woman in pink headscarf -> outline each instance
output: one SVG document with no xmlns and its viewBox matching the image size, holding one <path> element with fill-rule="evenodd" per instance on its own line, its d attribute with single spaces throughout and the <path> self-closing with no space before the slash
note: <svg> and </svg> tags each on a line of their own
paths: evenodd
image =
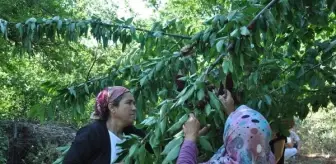
<svg viewBox="0 0 336 164">
<path fill-rule="evenodd" d="M 127 88 L 120 86 L 114 86 L 112 87 L 108 87 L 101 91 L 96 98 L 95 109 L 91 116 L 91 119 L 97 120 L 92 123 L 80 129 L 77 133 L 74 141 L 64 159 L 63 163 L 68 164 L 84 164 L 88 163 L 93 164 L 107 164 L 114 163 L 118 156 L 116 155 L 122 150 L 116 144 L 123 142 L 124 135 L 130 133 L 136 134 L 144 138 L 145 133 L 137 129 L 132 125 L 136 118 L 136 111 L 135 100 L 132 94 Z"/>
</svg>

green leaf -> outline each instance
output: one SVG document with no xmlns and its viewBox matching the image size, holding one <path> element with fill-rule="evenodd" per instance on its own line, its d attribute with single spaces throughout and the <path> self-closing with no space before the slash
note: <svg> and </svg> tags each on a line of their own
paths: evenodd
<svg viewBox="0 0 336 164">
<path fill-rule="evenodd" d="M 148 76 L 145 75 L 145 76 L 140 79 L 140 85 L 143 86 L 146 84 L 147 84 L 148 80 Z"/>
<path fill-rule="evenodd" d="M 130 149 L 129 150 L 129 157 L 130 157 L 134 156 L 137 149 L 139 145 L 137 142 L 136 144 L 132 145 Z"/>
<path fill-rule="evenodd" d="M 217 34 L 216 33 L 212 33 L 210 36 L 209 41 L 211 46 L 213 46 L 214 45 L 216 40 L 216 36 Z"/>
<path fill-rule="evenodd" d="M 163 90 L 159 91 L 158 96 L 162 97 L 166 97 L 168 93 L 168 91 L 165 87 Z"/>
<path fill-rule="evenodd" d="M 154 36 L 158 38 L 161 38 L 163 36 L 162 31 L 155 31 L 153 35 Z"/>
<path fill-rule="evenodd" d="M 125 41 L 123 44 L 122 42 L 122 52 L 125 52 L 126 48 L 126 44 L 127 45 Z"/>
<path fill-rule="evenodd" d="M 259 100 L 258 104 L 258 108 L 261 109 L 263 101 L 261 100 Z"/>
<path fill-rule="evenodd" d="M 139 159 L 139 163 L 141 164 L 145 164 L 146 160 L 146 156 L 147 158 L 146 153 L 145 145 L 142 145 L 139 150 L 138 152 L 139 154 L 138 155 Z"/>
<path fill-rule="evenodd" d="M 168 107 L 168 103 L 165 103 L 161 106 L 160 111 L 160 119 L 162 119 L 167 112 L 167 111 L 169 108 Z"/>
<path fill-rule="evenodd" d="M 155 124 L 159 121 L 154 117 L 150 116 L 151 117 L 148 117 L 139 124 L 142 124 L 148 126 L 150 126 Z"/>
<path fill-rule="evenodd" d="M 222 64 L 223 71 L 226 75 L 228 72 L 233 72 L 233 65 L 231 60 L 225 60 Z"/>
<path fill-rule="evenodd" d="M 51 164 L 61 164 L 63 162 L 64 158 L 64 156 L 59 157 L 56 161 L 55 161 Z"/>
<path fill-rule="evenodd" d="M 75 98 L 76 96 L 76 91 L 75 91 L 73 86 L 69 88 L 68 89 L 72 96 L 73 95 Z"/>
<path fill-rule="evenodd" d="M 160 72 L 163 67 L 164 61 L 161 61 L 157 63 L 155 68 L 158 73 L 159 70 Z"/>
<path fill-rule="evenodd" d="M 224 120 L 224 115 L 221 107 L 221 103 L 217 97 L 213 92 L 208 91 L 208 95 L 210 96 L 210 105 L 219 112 L 220 117 L 222 120 L 223 122 Z"/>
<path fill-rule="evenodd" d="M 238 38 L 240 35 L 239 29 L 236 29 L 230 33 L 230 36 L 236 38 Z"/>
<path fill-rule="evenodd" d="M 125 25 L 130 25 L 132 22 L 134 18 L 135 17 L 130 17 L 132 18 L 128 18 L 125 22 Z"/>
<path fill-rule="evenodd" d="M 230 72 L 233 72 L 233 67 L 232 60 L 228 60 L 227 63 L 228 61 L 228 67 Z"/>
<path fill-rule="evenodd" d="M 208 93 L 210 97 L 210 103 L 212 107 L 216 109 L 221 110 L 221 106 L 219 100 L 218 99 L 213 92 L 208 91 Z"/>
<path fill-rule="evenodd" d="M 227 19 L 224 15 L 220 15 L 219 18 L 221 27 L 222 26 L 224 26 L 225 22 Z"/>
<path fill-rule="evenodd" d="M 212 26 L 215 27 L 216 27 L 217 24 L 219 20 L 219 15 L 218 15 L 214 16 L 214 17 L 212 21 Z"/>
<path fill-rule="evenodd" d="M 190 98 L 188 97 L 192 97 L 191 96 L 194 92 L 195 91 L 195 87 L 190 87 L 190 89 L 185 93 L 187 94 L 185 94 L 180 98 L 179 99 L 176 105 L 177 106 L 183 103 L 188 99 Z"/>
<path fill-rule="evenodd" d="M 300 70 L 298 72 L 296 77 L 299 78 L 304 75 L 305 71 L 303 66 L 301 66 Z"/>
<path fill-rule="evenodd" d="M 235 10 L 233 11 L 231 11 L 228 15 L 228 21 L 234 21 L 239 22 L 244 16 L 242 13 L 238 12 Z"/>
<path fill-rule="evenodd" d="M 167 124 L 167 118 L 164 118 L 160 123 L 160 130 L 162 135 L 165 133 Z"/>
<path fill-rule="evenodd" d="M 211 114 L 212 110 L 210 104 L 206 104 L 205 109 L 207 116 L 209 116 Z"/>
<path fill-rule="evenodd" d="M 211 32 L 209 31 L 203 34 L 203 39 L 202 37 L 204 43 L 205 42 L 209 39 L 209 37 Z"/>
<path fill-rule="evenodd" d="M 0 18 L 0 29 L 3 34 L 7 33 L 6 32 L 6 26 L 7 22 L 6 21 L 2 21 Z"/>
<path fill-rule="evenodd" d="M 269 106 L 270 104 L 271 106 L 272 100 L 270 96 L 266 94 L 267 95 L 264 95 L 266 102 Z"/>
<path fill-rule="evenodd" d="M 165 164 L 166 164 L 176 159 L 178 155 L 180 150 L 180 145 L 182 144 L 177 144 L 168 154 L 162 163 Z"/>
<path fill-rule="evenodd" d="M 36 27 L 36 24 L 35 23 L 31 23 L 30 26 L 31 30 L 34 31 Z"/>
<path fill-rule="evenodd" d="M 175 146 L 176 148 L 176 145 L 181 145 L 183 141 L 183 138 L 181 137 L 177 137 L 179 138 L 176 138 L 170 141 L 165 147 L 162 153 L 161 154 L 161 155 L 165 155 L 169 153 Z"/>
<path fill-rule="evenodd" d="M 217 52 L 220 52 L 218 53 L 222 52 L 224 43 L 224 40 L 221 40 L 217 42 L 216 46 Z"/>
<path fill-rule="evenodd" d="M 143 111 L 145 108 L 145 104 L 143 96 L 144 95 L 140 92 L 137 98 L 136 105 L 137 110 L 136 111 L 136 117 L 138 121 L 139 119 L 139 121 L 144 119 L 144 116 Z"/>
<path fill-rule="evenodd" d="M 198 100 L 203 100 L 205 96 L 205 93 L 203 88 L 199 89 L 197 92 L 197 96 Z"/>
<path fill-rule="evenodd" d="M 200 88 L 204 89 L 205 88 L 205 84 L 203 80 L 202 81 L 202 76 L 199 80 L 198 78 L 195 83 L 198 89 L 202 89 Z"/>
<path fill-rule="evenodd" d="M 250 33 L 246 26 L 244 26 L 240 28 L 240 34 L 244 36 L 250 35 Z"/>
<path fill-rule="evenodd" d="M 241 40 L 239 38 L 235 40 L 234 51 L 237 55 L 238 54 L 240 49 L 240 42 Z"/>
<path fill-rule="evenodd" d="M 208 140 L 208 138 L 207 140 L 204 136 L 200 136 L 202 137 L 199 137 L 199 141 L 202 148 L 208 151 L 213 152 L 213 148 Z"/>
<path fill-rule="evenodd" d="M 188 86 L 186 87 L 180 92 L 176 98 L 179 98 L 183 96 L 191 86 Z"/>
<path fill-rule="evenodd" d="M 254 72 L 253 75 L 253 80 L 255 84 L 256 85 L 257 85 L 258 79 L 258 72 Z"/>
<path fill-rule="evenodd" d="M 68 145 L 64 146 L 58 147 L 55 149 L 60 152 L 66 151 L 70 149 L 70 146 Z"/>
<path fill-rule="evenodd" d="M 62 20 L 58 20 L 57 23 L 57 29 L 60 30 L 61 30 L 62 26 L 62 22 L 63 24 Z"/>
<path fill-rule="evenodd" d="M 84 88 L 86 93 L 89 94 L 90 94 L 87 84 L 84 84 Z"/>
<path fill-rule="evenodd" d="M 180 129 L 183 124 L 188 120 L 188 114 L 186 114 L 182 116 L 179 120 L 179 121 L 172 125 L 167 131 L 168 132 L 174 132 L 179 129 Z"/>
<path fill-rule="evenodd" d="M 120 32 L 121 31 L 117 30 L 113 33 L 113 42 L 116 43 L 117 43 L 118 40 L 120 36 Z"/>
<path fill-rule="evenodd" d="M 244 64 L 244 54 L 242 53 L 240 53 L 240 65 L 242 68 L 243 70 Z"/>
<path fill-rule="evenodd" d="M 192 37 L 191 41 L 195 41 L 199 40 L 201 36 L 203 33 L 203 31 L 199 32 L 192 36 Z"/>
</svg>

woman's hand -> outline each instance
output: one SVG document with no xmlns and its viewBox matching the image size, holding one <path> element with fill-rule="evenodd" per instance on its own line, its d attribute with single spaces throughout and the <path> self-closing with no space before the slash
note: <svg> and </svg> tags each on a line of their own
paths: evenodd
<svg viewBox="0 0 336 164">
<path fill-rule="evenodd" d="M 225 94 L 223 95 L 219 95 L 219 99 L 225 108 L 224 110 L 229 116 L 234 110 L 234 101 L 231 94 L 229 90 L 225 90 Z"/>
<path fill-rule="evenodd" d="M 207 125 L 201 129 L 200 128 L 200 124 L 196 117 L 195 117 L 193 113 L 191 113 L 190 115 L 189 113 L 189 118 L 185 123 L 183 126 L 183 130 L 185 135 L 185 140 L 196 141 L 199 135 L 200 136 L 204 135 L 209 131 L 210 127 L 210 124 Z"/>
<path fill-rule="evenodd" d="M 199 134 L 200 126 L 200 124 L 196 117 L 195 117 L 193 113 L 189 114 L 189 118 L 185 123 L 183 126 L 183 130 L 185 135 L 185 140 L 186 140 L 194 141 L 195 142 Z"/>
</svg>

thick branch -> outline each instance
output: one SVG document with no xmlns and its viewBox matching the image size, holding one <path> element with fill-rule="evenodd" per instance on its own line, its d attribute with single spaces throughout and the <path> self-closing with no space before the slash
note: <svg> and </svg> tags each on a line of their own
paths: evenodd
<svg viewBox="0 0 336 164">
<path fill-rule="evenodd" d="M 206 75 L 210 73 L 210 72 L 216 65 L 220 63 L 221 59 L 225 57 L 223 56 L 226 56 L 228 51 L 232 50 L 234 47 L 234 43 L 230 43 L 226 50 L 226 53 L 223 53 L 219 56 L 218 57 L 215 61 L 215 62 L 211 64 L 208 68 L 205 73 Z M 260 16 L 261 15 L 268 9 L 274 5 L 278 0 L 272 0 L 267 6 L 260 11 L 248 25 L 249 26 L 250 26 L 256 22 Z"/>
</svg>

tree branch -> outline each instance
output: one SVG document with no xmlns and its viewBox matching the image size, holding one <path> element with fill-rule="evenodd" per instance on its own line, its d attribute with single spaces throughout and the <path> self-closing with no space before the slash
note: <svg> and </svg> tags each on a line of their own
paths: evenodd
<svg viewBox="0 0 336 164">
<path fill-rule="evenodd" d="M 215 62 L 211 64 L 208 68 L 205 73 L 205 75 L 209 74 L 212 69 L 218 64 L 219 64 L 222 58 L 227 55 L 228 51 L 232 50 L 234 47 L 234 43 L 230 43 L 226 50 L 226 52 L 221 54 L 215 61 Z M 252 25 L 257 21 L 260 16 L 261 15 L 268 9 L 274 5 L 275 3 L 279 1 L 280 0 L 272 0 L 267 6 L 260 11 L 248 25 L 248 27 Z"/>
<path fill-rule="evenodd" d="M 304 73 L 297 77 L 297 79 L 301 77 L 305 74 L 311 71 L 320 66 L 324 63 L 328 61 L 331 61 L 332 58 L 336 57 L 336 54 L 333 55 L 322 61 L 318 64 L 317 64 L 306 71 Z"/>
<path fill-rule="evenodd" d="M 90 73 L 92 69 L 98 58 L 98 54 L 96 50 L 94 57 L 94 60 L 90 67 L 88 72 L 87 75 L 86 81 L 88 81 L 90 76 Z"/>
<path fill-rule="evenodd" d="M 193 39 L 189 36 L 175 34 L 171 34 L 163 32 L 162 31 L 162 35 L 164 35 L 177 38 L 186 39 L 188 40 Z M 108 24 L 100 22 L 96 22 L 103 25 L 105 25 L 115 27 L 121 27 L 127 29 L 132 29 L 133 27 L 125 25 L 122 25 Z M 145 30 L 147 29 L 138 28 L 134 27 L 135 30 L 140 31 L 151 33 L 151 34 L 155 32 L 156 31 Z"/>
<path fill-rule="evenodd" d="M 248 25 L 248 27 L 254 24 L 258 19 L 265 11 L 271 7 L 277 2 L 280 0 L 272 0 L 267 6 L 260 11 Z"/>
<path fill-rule="evenodd" d="M 138 31 L 141 31 L 153 34 L 153 33 L 157 31 L 152 31 L 145 29 L 134 27 L 126 25 L 122 25 L 112 24 L 104 23 L 100 21 L 95 20 L 91 20 L 87 22 L 90 23 L 94 23 L 106 26 L 115 27 L 119 27 L 127 29 L 134 29 Z M 192 37 L 184 35 L 172 34 L 160 31 L 163 32 L 160 34 L 176 38 L 186 39 L 188 40 L 192 39 Z M 11 22 L 7 21 L 9 25 L 10 24 L 14 24 L 14 25 L 20 22 Z M 77 23 L 81 21 L 79 21 L 71 21 L 71 23 Z M 44 24 L 42 23 L 35 23 L 38 24 Z M 5 20 L 4 18 L 3 20 Z"/>
<path fill-rule="evenodd" d="M 324 51 L 325 53 L 329 51 L 335 46 L 336 46 L 336 38 L 334 41 L 330 42 L 330 44 L 326 50 Z M 335 2 L 336 2 L 336 1 L 335 0 Z"/>
<path fill-rule="evenodd" d="M 307 73 L 313 70 L 321 65 L 326 62 L 331 60 L 332 58 L 336 57 L 336 54 L 335 54 L 331 56 L 325 60 L 322 61 L 318 64 L 317 64 L 306 71 L 296 78 L 296 79 L 300 78 Z M 276 89 L 271 91 L 270 93 L 272 94 L 273 93 L 277 91 L 283 87 L 289 84 L 289 82 L 285 83 L 284 85 L 282 85 Z"/>
</svg>

